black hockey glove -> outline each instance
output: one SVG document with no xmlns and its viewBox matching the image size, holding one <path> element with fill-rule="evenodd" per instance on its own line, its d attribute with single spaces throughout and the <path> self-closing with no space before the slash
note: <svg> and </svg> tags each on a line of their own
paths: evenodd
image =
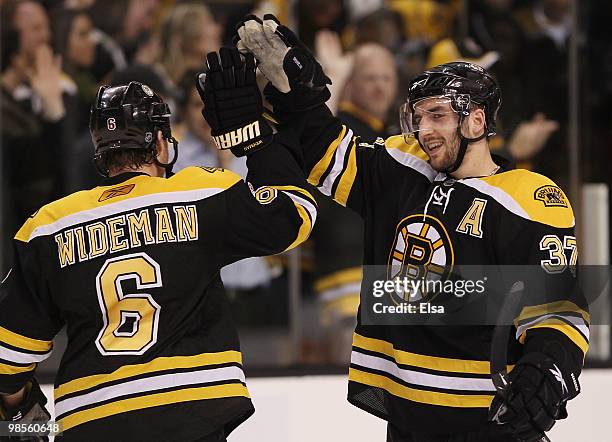
<svg viewBox="0 0 612 442">
<path fill-rule="evenodd" d="M 45 407 L 47 400 L 38 383 L 35 379 L 31 379 L 26 385 L 26 389 L 23 401 L 16 407 L 11 409 L 4 407 L 0 400 L 0 421 L 10 421 L 17 424 L 46 423 L 50 420 L 50 414 Z M 11 437 L 6 439 L 12 441 L 48 441 L 46 435 L 32 436 Z"/>
<path fill-rule="evenodd" d="M 508 427 L 516 437 L 525 442 L 540 441 L 544 433 L 552 428 L 556 420 L 567 418 L 566 405 L 567 401 L 578 395 L 580 388 L 576 377 L 562 373 L 555 361 L 543 353 L 531 352 L 526 354 L 518 361 L 515 367 L 509 374 L 509 386 L 506 396 L 498 394 L 494 398 L 489 411 L 489 420 Z"/>
<path fill-rule="evenodd" d="M 240 52 L 253 54 L 259 63 L 258 67 L 270 82 L 264 89 L 264 94 L 269 101 L 273 105 L 275 114 L 282 116 L 287 114 L 309 110 L 326 102 L 331 97 L 327 86 L 332 81 L 325 75 L 321 66 L 310 51 L 297 37 L 290 29 L 282 25 L 274 15 L 265 14 L 263 20 L 253 15 L 248 15 L 237 25 L 237 32 L 234 41 Z"/>
<path fill-rule="evenodd" d="M 207 54 L 208 71 L 199 75 L 196 83 L 197 89 L 204 104 L 202 113 L 211 128 L 211 133 L 218 149 L 230 149 L 235 156 L 243 156 L 261 149 L 271 143 L 273 136 L 273 130 L 263 116 L 263 109 L 262 97 L 255 80 L 255 61 L 252 54 L 244 55 L 244 61 L 236 48 L 222 47 L 218 53 L 212 52 Z"/>
</svg>

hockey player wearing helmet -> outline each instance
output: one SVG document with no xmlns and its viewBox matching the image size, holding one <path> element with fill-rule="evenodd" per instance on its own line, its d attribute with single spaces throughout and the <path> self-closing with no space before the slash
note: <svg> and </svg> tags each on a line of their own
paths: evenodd
<svg viewBox="0 0 612 442">
<path fill-rule="evenodd" d="M 34 378 L 35 366 L 51 354 L 53 337 L 66 324 L 69 341 L 55 381 L 55 415 L 65 441 L 116 441 L 123 440 L 220 442 L 254 412 L 245 381 L 237 333 L 233 324 L 219 274 L 221 267 L 247 257 L 275 254 L 299 245 L 307 238 L 316 218 L 316 205 L 298 165 L 288 151 L 293 138 L 268 126 L 262 115 L 262 98 L 255 81 L 255 63 L 251 56 L 243 60 L 235 49 L 224 48 L 218 53 L 208 53 L 208 71 L 193 80 L 206 103 L 204 115 L 223 148 L 229 148 L 236 156 L 247 155 L 248 183 L 229 170 L 209 167 L 188 167 L 173 175 L 170 171 L 178 153 L 170 128 L 170 110 L 160 97 L 146 85 L 137 82 L 100 89 L 90 115 L 96 165 L 105 178 L 101 186 L 75 193 L 41 208 L 28 219 L 13 240 L 14 264 L 0 287 L 0 420 L 24 424 L 47 422 L 46 399 Z M 175 145 L 174 154 L 169 153 L 168 143 Z"/>
<path fill-rule="evenodd" d="M 290 127 L 300 138 L 308 181 L 340 204 L 357 212 L 365 221 L 364 279 L 349 371 L 348 401 L 388 422 L 387 441 L 540 441 L 557 420 L 567 417 L 566 403 L 580 393 L 578 379 L 588 347 L 589 319 L 586 302 L 575 290 L 576 241 L 572 208 L 563 191 L 545 176 L 511 167 L 508 162 L 488 151 L 488 138 L 495 133 L 495 119 L 501 103 L 501 92 L 492 77 L 483 68 L 467 62 L 449 63 L 432 68 L 410 82 L 408 96 L 400 112 L 403 134 L 373 141 L 360 139 L 329 112 L 324 103 L 329 98 L 328 79 L 314 57 L 290 30 L 269 14 L 262 19 L 249 15 L 237 28 L 236 45 L 241 52 L 254 54 L 269 82 L 264 91 L 282 127 Z M 485 289 L 486 296 L 498 296 L 510 288 L 524 287 L 516 312 L 511 312 L 513 337 L 501 341 L 502 366 L 509 365 L 508 385 L 497 391 L 491 373 L 491 344 L 496 322 L 479 322 L 476 316 L 454 323 L 455 313 L 469 306 L 470 297 L 433 290 L 410 294 L 395 291 L 374 299 L 393 303 L 391 307 L 434 302 L 449 309 L 443 316 L 423 322 L 402 322 L 398 315 L 375 315 L 372 277 L 366 277 L 368 268 L 383 267 L 387 280 L 424 277 L 452 282 L 469 278 L 461 272 L 464 265 L 496 266 L 502 291 Z M 507 268 L 518 265 L 528 271 L 520 273 L 523 285 L 511 280 Z"/>
<path fill-rule="evenodd" d="M 160 96 L 145 84 L 133 81 L 127 85 L 113 86 L 104 86 L 100 88 L 90 114 L 90 127 L 94 149 L 94 162 L 100 174 L 106 177 L 127 169 L 136 170 L 142 167 L 148 167 L 154 176 L 172 176 L 172 168 L 178 156 L 178 142 L 172 137 L 170 123 L 170 109 Z M 175 146 L 171 161 L 169 157 L 168 141 Z"/>
<path fill-rule="evenodd" d="M 497 166 L 490 156 L 486 140 L 495 134 L 495 118 L 501 104 L 501 93 L 492 77 L 481 67 L 470 63 L 456 62 L 434 67 L 411 81 L 406 102 L 400 107 L 400 124 L 405 135 L 413 135 L 428 156 L 431 167 L 439 172 L 447 172 L 458 178 L 482 175 L 492 172 Z M 468 162 L 463 163 L 469 149 Z M 478 170 L 473 170 L 476 164 Z"/>
</svg>

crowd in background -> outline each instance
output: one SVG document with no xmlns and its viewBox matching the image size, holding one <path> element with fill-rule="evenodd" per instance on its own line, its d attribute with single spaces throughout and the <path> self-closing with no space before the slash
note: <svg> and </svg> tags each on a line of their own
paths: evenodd
<svg viewBox="0 0 612 442">
<path fill-rule="evenodd" d="M 88 129 L 89 110 L 99 85 L 142 81 L 157 91 L 170 103 L 173 116 L 173 134 L 181 143 L 175 171 L 190 165 L 222 166 L 246 175 L 246 164 L 214 149 L 209 128 L 201 116 L 201 103 L 193 81 L 203 66 L 204 54 L 230 43 L 235 24 L 244 14 L 253 11 L 274 13 L 293 28 L 316 55 L 333 81 L 330 108 L 364 140 L 400 133 L 397 115 L 409 79 L 430 66 L 457 60 L 471 60 L 492 71 L 502 88 L 503 100 L 496 137 L 490 141 L 492 150 L 514 160 L 518 165 L 548 175 L 565 188 L 568 183 L 568 59 L 571 30 L 571 0 L 267 0 L 263 1 L 95 0 L 1 0 L 1 93 L 0 110 L 2 162 L 2 273 L 11 265 L 9 240 L 26 218 L 42 205 L 67 194 L 97 185 L 98 177 L 92 162 L 93 149 Z M 306 292 L 319 302 L 317 318 L 327 344 L 314 351 L 322 361 L 345 361 L 358 300 L 363 228 L 358 217 L 321 198 L 321 214 L 312 239 L 301 255 Z M 585 145 L 583 173 L 587 180 L 607 181 L 612 85 L 612 47 L 608 27 L 609 5 L 592 3 L 580 16 L 581 28 L 590 30 L 581 49 L 581 111 L 582 140 Z M 282 257 L 248 263 L 241 271 L 226 272 L 224 279 L 229 287 L 248 292 L 260 288 L 265 297 L 285 262 Z"/>
</svg>

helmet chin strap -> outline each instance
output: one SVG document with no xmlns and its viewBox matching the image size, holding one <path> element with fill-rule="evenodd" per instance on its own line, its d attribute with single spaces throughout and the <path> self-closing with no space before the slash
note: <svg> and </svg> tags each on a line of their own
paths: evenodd
<svg viewBox="0 0 612 442">
<path fill-rule="evenodd" d="M 479 141 L 485 138 L 487 132 L 486 127 L 481 136 L 474 138 L 470 138 L 463 136 L 462 131 L 462 124 L 464 120 L 465 116 L 461 113 L 459 120 L 457 128 L 457 134 L 460 139 L 460 144 L 456 160 L 450 167 L 444 170 L 445 173 L 450 174 L 456 171 L 461 165 L 467 150 L 469 144 L 475 142 Z"/>
<path fill-rule="evenodd" d="M 165 169 L 165 177 L 167 178 L 171 177 L 174 173 L 172 171 L 173 167 L 177 160 L 178 156 L 178 147 L 179 143 L 174 137 L 170 136 L 167 140 L 173 145 L 174 154 L 172 160 L 168 163 L 161 163 L 158 159 L 156 154 L 154 161 L 156 165 Z"/>
</svg>

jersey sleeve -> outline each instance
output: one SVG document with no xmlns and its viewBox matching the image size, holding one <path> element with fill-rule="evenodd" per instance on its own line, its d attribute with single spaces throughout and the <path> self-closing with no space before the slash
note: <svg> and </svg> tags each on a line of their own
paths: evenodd
<svg viewBox="0 0 612 442">
<path fill-rule="evenodd" d="M 53 346 L 52 340 L 63 324 L 47 292 L 48 285 L 41 273 L 41 268 L 36 252 L 31 244 L 14 239 L 14 264 L 0 286 L 0 392 L 9 394 L 20 390 L 33 375 L 37 364 L 49 357 Z"/>
<path fill-rule="evenodd" d="M 374 199 L 382 192 L 388 191 L 399 183 L 412 180 L 416 182 L 424 180 L 431 182 L 437 173 L 429 166 L 426 154 L 420 149 L 416 140 L 405 141 L 401 135 L 387 139 L 364 140 L 354 135 L 350 127 L 343 125 L 339 119 L 333 116 L 325 105 L 311 110 L 306 114 L 288 123 L 299 138 L 299 142 L 303 152 L 305 173 L 309 183 L 317 188 L 320 192 L 336 201 L 343 206 L 351 208 L 364 217 L 369 200 Z"/>
<path fill-rule="evenodd" d="M 295 157 L 291 155 L 291 150 L 282 145 L 288 142 L 284 139 L 258 152 L 251 154 L 247 160 L 248 169 L 247 182 L 240 181 L 225 192 L 226 222 L 224 226 L 225 238 L 223 263 L 227 264 L 247 257 L 272 255 L 291 249 L 302 243 L 309 237 L 317 217 L 317 205 Z"/>
<path fill-rule="evenodd" d="M 516 337 L 521 344 L 525 344 L 525 351 L 536 351 L 545 353 L 559 361 L 566 363 L 572 372 L 580 372 L 589 344 L 589 315 L 587 302 L 577 283 L 577 244 L 574 229 L 574 215 L 569 201 L 561 189 L 548 179 L 536 174 L 523 176 L 524 181 L 514 184 L 522 194 L 516 197 L 525 213 L 519 217 L 508 214 L 503 216 L 498 235 L 501 239 L 501 254 L 504 258 L 504 263 L 523 268 L 520 273 L 524 276 L 526 289 L 522 309 L 515 319 Z"/>
</svg>

